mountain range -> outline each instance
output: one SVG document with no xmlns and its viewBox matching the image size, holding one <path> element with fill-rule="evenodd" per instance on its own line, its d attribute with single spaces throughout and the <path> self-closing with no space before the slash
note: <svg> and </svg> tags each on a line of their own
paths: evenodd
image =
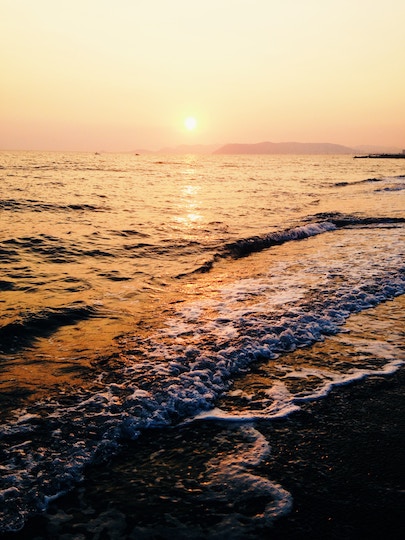
<svg viewBox="0 0 405 540">
<path fill-rule="evenodd" d="M 338 154 L 343 155 L 375 153 L 397 153 L 401 151 L 399 148 L 383 146 L 376 146 L 366 145 L 351 147 L 337 144 L 325 143 L 279 142 L 281 143 L 267 142 L 260 142 L 258 143 L 233 143 L 222 145 L 181 145 L 173 147 L 166 147 L 162 148 L 157 151 L 152 151 L 143 149 L 134 151 L 140 154 L 216 154 L 275 154 L 318 155 L 334 155 Z"/>
<path fill-rule="evenodd" d="M 341 145 L 328 143 L 311 143 L 289 142 L 276 143 L 270 142 L 260 142 L 262 143 L 248 144 L 242 144 L 238 143 L 225 145 L 213 152 L 216 154 L 335 154 L 352 154 L 356 152 L 355 149 Z"/>
</svg>

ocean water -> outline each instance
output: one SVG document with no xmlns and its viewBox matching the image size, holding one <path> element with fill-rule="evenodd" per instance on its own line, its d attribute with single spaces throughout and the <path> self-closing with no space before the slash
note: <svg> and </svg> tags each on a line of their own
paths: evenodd
<svg viewBox="0 0 405 540">
<path fill-rule="evenodd" d="M 297 411 L 303 403 L 326 396 L 331 388 L 375 374 L 393 373 L 404 361 L 401 311 L 392 300 L 405 293 L 405 169 L 401 160 L 356 160 L 351 156 L 165 156 L 152 155 L 1 152 L 0 157 L 0 399 L 0 532 L 19 531 L 30 517 L 43 513 L 49 538 L 115 538 L 222 538 L 252 535 L 292 510 L 293 495 L 280 485 L 256 474 L 254 469 L 271 453 L 271 442 L 260 432 L 260 422 L 276 420 Z M 121 507 L 94 508 L 101 489 L 124 502 Z M 388 327 L 375 315 L 381 309 L 393 311 Z M 336 353 L 338 337 L 352 353 L 344 355 Z M 104 466 L 95 476 L 91 467 Z"/>
</svg>

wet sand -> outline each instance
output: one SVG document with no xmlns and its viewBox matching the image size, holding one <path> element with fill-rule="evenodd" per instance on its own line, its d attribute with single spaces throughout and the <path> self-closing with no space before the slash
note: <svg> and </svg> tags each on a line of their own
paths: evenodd
<svg viewBox="0 0 405 540">
<path fill-rule="evenodd" d="M 262 422 L 258 428 L 270 440 L 272 451 L 270 457 L 254 471 L 279 483 L 293 494 L 293 511 L 287 516 L 276 521 L 273 527 L 260 529 L 251 534 L 230 529 L 228 538 L 280 539 L 399 539 L 404 537 L 405 477 L 404 445 L 405 431 L 405 367 L 393 375 L 373 378 L 336 389 L 325 399 L 306 405 L 303 411 L 294 414 L 288 419 L 271 423 Z M 75 536 L 71 521 L 60 525 L 54 531 L 41 517 L 30 521 L 21 533 L 5 535 L 10 540 L 97 538 L 93 534 L 80 536 L 80 526 Z M 209 515 L 204 516 L 201 508 L 189 509 L 193 514 L 194 525 L 189 532 L 192 538 L 214 538 L 215 526 Z M 101 504 L 100 513 L 107 507 L 123 511 L 119 496 L 102 484 L 95 490 Z M 185 530 L 163 526 L 158 536 L 150 536 L 146 533 L 145 538 L 169 538 L 178 533 L 178 538 L 187 538 Z M 159 519 L 159 506 L 147 505 L 137 518 L 156 523 Z M 117 520 L 114 535 L 102 538 L 136 538 Z M 91 472 L 91 482 L 103 475 L 103 471 L 97 468 Z M 77 498 L 73 492 L 63 506 L 64 512 L 70 507 L 69 500 Z M 201 531 L 208 524 L 210 532 L 195 535 L 195 526 Z M 259 502 L 256 509 L 252 500 L 249 513 L 260 511 Z M 211 432 L 217 428 L 205 426 Z M 132 521 L 127 513 L 127 525 Z M 126 496 L 130 498 L 134 495 L 129 491 Z M 136 513 L 130 517 L 137 521 Z M 87 519 L 93 519 L 95 515 L 89 515 Z"/>
<path fill-rule="evenodd" d="M 271 440 L 272 456 L 257 472 L 264 474 L 271 469 L 271 478 L 279 482 L 293 494 L 294 510 L 286 517 L 279 520 L 272 531 L 263 532 L 264 538 L 281 539 L 335 538 L 344 539 L 383 538 L 391 539 L 404 538 L 405 527 L 405 368 L 401 368 L 396 374 L 385 377 L 376 377 L 333 390 L 327 398 L 305 406 L 303 411 L 293 415 L 287 420 L 274 423 L 266 428 L 262 426 L 262 432 Z"/>
</svg>

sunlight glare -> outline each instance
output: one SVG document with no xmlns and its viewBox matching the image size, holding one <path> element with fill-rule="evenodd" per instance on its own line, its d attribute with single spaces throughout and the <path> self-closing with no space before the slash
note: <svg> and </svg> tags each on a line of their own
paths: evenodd
<svg viewBox="0 0 405 540">
<path fill-rule="evenodd" d="M 191 131 L 195 129 L 197 125 L 197 122 L 195 118 L 190 116 L 185 119 L 184 124 L 187 130 Z"/>
</svg>

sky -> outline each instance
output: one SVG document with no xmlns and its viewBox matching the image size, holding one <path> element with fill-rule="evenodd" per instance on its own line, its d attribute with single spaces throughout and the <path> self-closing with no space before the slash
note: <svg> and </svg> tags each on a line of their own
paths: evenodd
<svg viewBox="0 0 405 540">
<path fill-rule="evenodd" d="M 405 147 L 405 0 L 0 0 L 0 149 L 106 151 L 130 151 L 188 144 L 210 144 L 299 141 L 304 142 L 328 142 L 352 146 L 364 144 Z"/>
</svg>

